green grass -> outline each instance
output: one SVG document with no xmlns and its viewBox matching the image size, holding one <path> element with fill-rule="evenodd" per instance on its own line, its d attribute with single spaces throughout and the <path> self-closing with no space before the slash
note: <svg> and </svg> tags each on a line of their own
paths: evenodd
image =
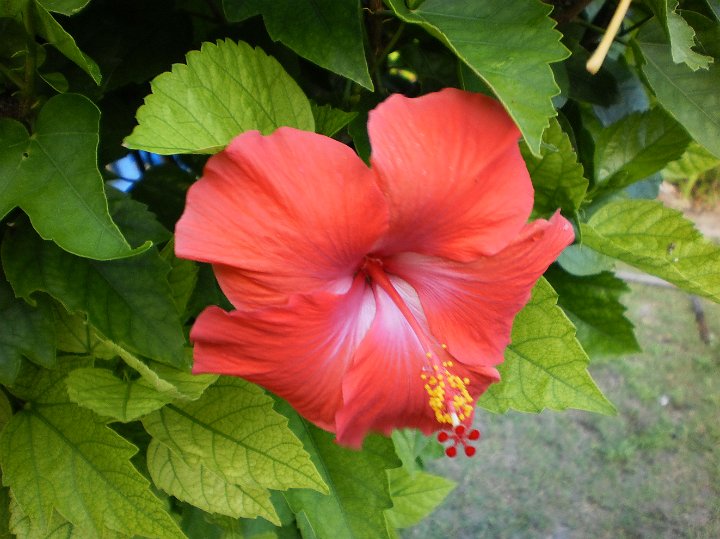
<svg viewBox="0 0 720 539">
<path fill-rule="evenodd" d="M 678 291 L 637 285 L 625 299 L 645 352 L 631 356 L 594 361 L 589 368 L 600 386 L 618 409 L 618 416 L 608 417 L 579 412 L 547 412 L 537 415 L 510 413 L 501 416 L 479 412 L 476 420 L 484 435 L 474 459 L 438 460 L 429 469 L 459 482 L 459 486 L 429 519 L 402 534 L 407 538 L 647 538 L 720 538 L 720 344 L 720 305 L 702 302 L 711 332 L 716 334 L 716 342 L 707 346 L 700 339 L 688 295 Z"/>
</svg>

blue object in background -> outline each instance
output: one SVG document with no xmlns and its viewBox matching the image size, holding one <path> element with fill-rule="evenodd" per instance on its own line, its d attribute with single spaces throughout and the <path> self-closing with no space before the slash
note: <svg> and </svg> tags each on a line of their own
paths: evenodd
<svg viewBox="0 0 720 539">
<path fill-rule="evenodd" d="M 166 164 L 171 161 L 187 172 L 191 170 L 176 156 L 164 156 L 144 151 L 133 151 L 122 158 L 108 165 L 107 169 L 119 178 L 111 180 L 108 183 L 117 189 L 123 192 L 127 192 L 131 190 L 137 182 L 141 180 L 148 169 Z"/>
</svg>

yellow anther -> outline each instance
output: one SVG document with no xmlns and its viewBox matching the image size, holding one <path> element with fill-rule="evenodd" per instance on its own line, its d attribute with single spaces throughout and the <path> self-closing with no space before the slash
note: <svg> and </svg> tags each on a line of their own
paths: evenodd
<svg viewBox="0 0 720 539">
<path fill-rule="evenodd" d="M 433 411 L 437 421 L 444 424 L 456 425 L 472 416 L 473 409 L 471 405 L 473 400 L 466 387 L 469 382 L 469 378 L 461 378 L 449 371 L 448 367 L 452 365 L 452 361 L 445 361 L 442 368 L 437 365 L 432 366 L 436 374 L 428 377 L 428 383 L 424 385 L 428 396 L 428 404 Z"/>
<path fill-rule="evenodd" d="M 427 358 L 432 358 L 432 354 L 431 352 L 427 352 L 426 355 Z"/>
<path fill-rule="evenodd" d="M 448 348 L 446 344 L 442 343 L 444 344 L 441 344 L 441 347 L 446 350 Z"/>
<path fill-rule="evenodd" d="M 422 373 L 420 377 L 422 380 L 426 380 L 427 379 L 427 375 L 423 374 Z"/>
</svg>

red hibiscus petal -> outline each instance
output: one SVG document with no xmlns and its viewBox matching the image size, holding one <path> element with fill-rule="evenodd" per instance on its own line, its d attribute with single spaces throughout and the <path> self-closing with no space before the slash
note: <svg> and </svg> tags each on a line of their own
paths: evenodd
<svg viewBox="0 0 720 539">
<path fill-rule="evenodd" d="M 383 290 L 374 289 L 377 309 L 375 320 L 356 353 L 343 381 L 344 404 L 336 416 L 338 443 L 359 449 L 364 438 L 371 430 L 389 435 L 394 428 L 410 427 L 419 428 L 427 434 L 437 429 L 420 376 L 422 369 L 424 352 L 407 322 Z"/>
<path fill-rule="evenodd" d="M 374 286 L 376 306 L 376 316 L 370 329 L 360 345 L 343 380 L 343 405 L 336 417 L 338 443 L 356 448 L 361 446 L 363 438 L 371 431 L 388 435 L 396 428 L 417 428 L 427 434 L 448 426 L 437 422 L 421 377 L 425 363 L 425 351 L 409 324 L 384 290 Z M 456 364 L 452 372 L 462 378 L 470 378 L 469 391 L 475 397 L 484 391 L 490 383 L 499 379 L 497 371 L 492 368 L 474 368 Z M 421 326 L 427 330 L 427 324 L 417 295 L 407 284 L 393 278 L 393 284 Z"/>
<path fill-rule="evenodd" d="M 530 292 L 536 281 L 574 237 L 571 225 L 557 213 L 550 221 L 538 220 L 526 226 L 518 238 L 496 255 L 465 264 L 409 253 L 398 255 L 385 261 L 385 267 L 388 272 L 399 276 L 417 290 L 431 329 L 436 338 L 448 344 L 454 356 L 471 369 L 496 365 L 502 362 L 504 349 L 509 343 L 514 317 L 530 298 Z"/>
<path fill-rule="evenodd" d="M 500 104 L 488 97 L 451 88 L 411 100 L 398 95 L 391 96 L 370 113 L 368 129 L 372 147 L 371 161 L 390 206 L 390 232 L 381 245 L 380 254 L 410 251 L 467 262 L 479 256 L 492 254 L 503 249 L 525 224 L 533 206 L 533 190 L 527 170 L 518 148 L 519 131 Z"/>
<path fill-rule="evenodd" d="M 330 138 L 289 128 L 280 128 L 271 135 L 263 136 L 255 131 L 247 132 L 234 139 L 227 149 L 209 159 L 202 178 L 190 188 L 184 213 L 176 227 L 176 252 L 179 257 L 214 263 L 221 287 L 236 308 L 252 308 L 273 303 L 284 303 L 291 294 L 323 290 L 335 292 L 347 290 L 359 263 L 387 228 L 387 205 L 372 173 L 350 148 Z"/>
<path fill-rule="evenodd" d="M 199 316 L 192 329 L 191 339 L 195 342 L 193 373 L 215 373 L 239 376 L 262 386 L 288 401 L 301 415 L 321 427 L 331 431 L 335 430 L 335 414 L 342 404 L 342 381 L 352 356 L 371 324 L 375 310 L 372 293 L 363 278 L 359 277 L 345 296 L 322 293 L 309 296 L 294 296 L 286 307 L 273 307 L 253 312 L 235 311 L 228 313 L 216 307 L 209 307 Z"/>
</svg>

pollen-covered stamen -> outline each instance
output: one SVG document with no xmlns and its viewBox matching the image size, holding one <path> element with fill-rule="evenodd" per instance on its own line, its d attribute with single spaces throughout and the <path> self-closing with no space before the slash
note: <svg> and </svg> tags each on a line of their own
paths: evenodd
<svg viewBox="0 0 720 539">
<path fill-rule="evenodd" d="M 453 445 L 446 449 L 446 454 L 450 457 L 457 455 L 457 445 L 463 445 L 466 456 L 472 456 L 476 450 L 468 442 L 479 439 L 479 433 L 476 429 L 468 430 L 466 426 L 471 424 L 473 412 L 473 399 L 468 390 L 470 379 L 458 376 L 454 371 L 454 360 L 446 344 L 439 344 L 418 321 L 396 289 L 385 272 L 381 260 L 367 257 L 361 269 L 369 280 L 386 292 L 408 323 L 417 338 L 425 353 L 423 370 L 420 375 L 421 381 L 428 396 L 428 404 L 442 428 L 446 429 L 441 432 L 439 437 L 445 437 L 443 441 L 452 440 Z"/>
<path fill-rule="evenodd" d="M 462 378 L 453 373 L 452 369 L 454 364 L 445 344 L 441 344 L 439 351 L 426 353 L 426 357 L 431 363 L 430 372 L 423 372 L 420 376 L 424 383 L 424 387 L 429 396 L 428 404 L 435 413 L 435 417 L 438 422 L 456 427 L 472 416 L 473 408 L 472 404 L 473 400 L 468 391 L 467 387 L 470 382 L 469 378 Z"/>
</svg>

